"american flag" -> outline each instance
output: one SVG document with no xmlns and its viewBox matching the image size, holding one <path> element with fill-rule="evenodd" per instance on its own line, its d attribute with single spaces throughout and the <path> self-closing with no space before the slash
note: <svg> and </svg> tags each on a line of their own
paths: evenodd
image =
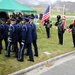
<svg viewBox="0 0 75 75">
<path fill-rule="evenodd" d="M 45 22 L 45 20 L 46 20 L 50 18 L 50 5 L 49 5 L 44 13 L 42 17 L 41 23 L 42 23 L 43 26 Z"/>
<path fill-rule="evenodd" d="M 75 18 L 74 21 L 73 20 L 72 24 L 75 24 Z"/>
<path fill-rule="evenodd" d="M 65 14 L 62 18 L 62 19 L 64 23 L 63 29 L 66 29 L 66 17 Z"/>
<path fill-rule="evenodd" d="M 66 9 L 64 4 L 63 9 L 63 15 L 62 19 L 64 23 L 63 29 L 66 29 Z"/>
</svg>

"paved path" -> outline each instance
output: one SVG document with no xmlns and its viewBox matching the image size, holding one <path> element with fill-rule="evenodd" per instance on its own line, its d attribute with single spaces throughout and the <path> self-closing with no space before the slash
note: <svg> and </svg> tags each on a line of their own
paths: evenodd
<svg viewBox="0 0 75 75">
<path fill-rule="evenodd" d="M 75 75 L 75 54 L 69 56 L 58 60 L 44 65 L 44 66 L 38 68 L 25 74 L 26 75 Z"/>
<path fill-rule="evenodd" d="M 75 59 L 73 59 L 71 60 L 66 62 L 60 65 L 55 67 L 56 68 L 51 69 L 48 71 L 44 73 L 40 74 L 41 75 L 75 75 Z"/>
</svg>

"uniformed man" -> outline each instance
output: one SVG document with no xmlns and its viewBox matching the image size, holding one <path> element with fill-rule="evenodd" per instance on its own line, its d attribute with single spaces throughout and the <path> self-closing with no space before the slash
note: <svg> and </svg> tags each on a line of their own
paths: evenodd
<svg viewBox="0 0 75 75">
<path fill-rule="evenodd" d="M 57 15 L 57 23 L 56 21 L 55 26 L 59 27 L 58 28 L 58 32 L 59 44 L 63 45 L 63 34 L 65 30 L 63 29 L 63 25 L 64 25 L 61 19 L 61 16 L 59 15 Z"/>
<path fill-rule="evenodd" d="M 21 34 L 22 30 L 22 24 L 19 22 L 23 21 L 21 19 L 17 19 L 17 23 L 18 35 L 18 40 L 20 47 L 21 50 L 21 46 L 22 36 Z"/>
<path fill-rule="evenodd" d="M 2 42 L 4 29 L 4 27 L 0 22 L 0 55 L 2 52 L 1 53 L 2 48 Z"/>
<path fill-rule="evenodd" d="M 73 44 L 75 48 L 75 19 L 74 21 L 71 25 L 70 23 L 69 29 L 72 29 L 72 32 Z"/>
<path fill-rule="evenodd" d="M 3 37 L 5 44 L 5 50 L 7 50 L 8 40 L 8 33 L 9 27 L 6 23 L 6 19 L 5 18 L 1 18 L 2 25 L 4 26 L 4 30 Z"/>
<path fill-rule="evenodd" d="M 18 61 L 24 61 L 24 49 L 27 47 L 29 55 L 29 57 L 28 61 L 30 61 L 34 62 L 33 54 L 32 49 L 31 42 L 32 44 L 32 29 L 29 23 L 29 18 L 25 17 L 23 18 L 25 19 L 23 19 L 25 23 L 22 28 L 22 47 L 20 51 L 20 55 L 18 59 Z"/>
<path fill-rule="evenodd" d="M 30 24 L 32 28 L 32 41 L 34 48 L 34 52 L 35 52 L 34 56 L 38 57 L 38 51 L 37 42 L 37 38 L 36 25 L 34 23 L 34 17 L 32 16 L 28 17 L 30 18 Z"/>
<path fill-rule="evenodd" d="M 11 45 L 14 45 L 15 57 L 18 58 L 18 48 L 17 44 L 18 40 L 18 35 L 16 23 L 16 19 L 12 18 L 11 20 L 10 18 L 11 25 L 10 26 L 10 30 L 9 41 L 6 54 L 5 56 L 8 57 L 10 57 L 10 49 Z"/>
<path fill-rule="evenodd" d="M 49 19 L 45 20 L 45 21 L 44 25 L 46 29 L 47 38 L 50 38 L 51 34 L 50 33 L 50 29 L 52 26 L 52 24 L 50 20 Z"/>
</svg>

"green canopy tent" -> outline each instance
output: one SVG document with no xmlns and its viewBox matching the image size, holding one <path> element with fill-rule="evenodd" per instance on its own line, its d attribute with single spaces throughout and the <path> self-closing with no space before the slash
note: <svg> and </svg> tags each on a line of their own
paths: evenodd
<svg viewBox="0 0 75 75">
<path fill-rule="evenodd" d="M 0 11 L 9 12 L 17 12 L 15 11 L 20 12 L 36 12 L 36 11 L 26 6 L 25 6 L 14 0 L 0 0 Z"/>
</svg>

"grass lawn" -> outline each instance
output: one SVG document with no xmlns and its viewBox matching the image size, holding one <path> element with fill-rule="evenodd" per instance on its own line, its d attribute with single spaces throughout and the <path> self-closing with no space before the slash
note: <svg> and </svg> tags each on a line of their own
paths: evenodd
<svg viewBox="0 0 75 75">
<path fill-rule="evenodd" d="M 65 32 L 64 37 L 64 45 L 62 45 L 62 46 L 58 44 L 58 41 L 57 30 L 55 26 L 54 27 L 55 19 L 53 18 L 51 19 L 53 23 L 53 27 L 51 29 L 51 38 L 47 39 L 46 34 L 45 27 L 40 24 L 41 25 L 37 25 L 37 29 L 38 39 L 37 41 L 39 53 L 39 57 L 34 57 L 35 61 L 36 62 L 31 62 L 27 61 L 28 57 L 26 55 L 24 58 L 24 62 L 19 62 L 15 59 L 17 58 L 12 57 L 14 56 L 14 54 L 15 53 L 11 52 L 11 57 L 9 58 L 8 58 L 4 56 L 6 51 L 4 49 L 3 47 L 3 51 L 2 49 L 2 54 L 0 56 L 0 75 L 6 75 L 11 73 L 22 69 L 30 66 L 45 60 L 49 59 L 58 55 L 66 53 L 74 50 L 72 40 L 71 33 L 68 33 L 68 31 Z M 73 21 L 69 19 L 68 21 L 67 19 L 67 28 L 68 26 L 68 25 Z M 47 55 L 43 53 L 43 52 L 47 51 L 51 53 L 51 55 Z M 3 41 L 3 46 L 4 47 L 4 46 L 4 42 Z M 40 29 L 39 28 L 41 28 L 41 32 Z"/>
</svg>

